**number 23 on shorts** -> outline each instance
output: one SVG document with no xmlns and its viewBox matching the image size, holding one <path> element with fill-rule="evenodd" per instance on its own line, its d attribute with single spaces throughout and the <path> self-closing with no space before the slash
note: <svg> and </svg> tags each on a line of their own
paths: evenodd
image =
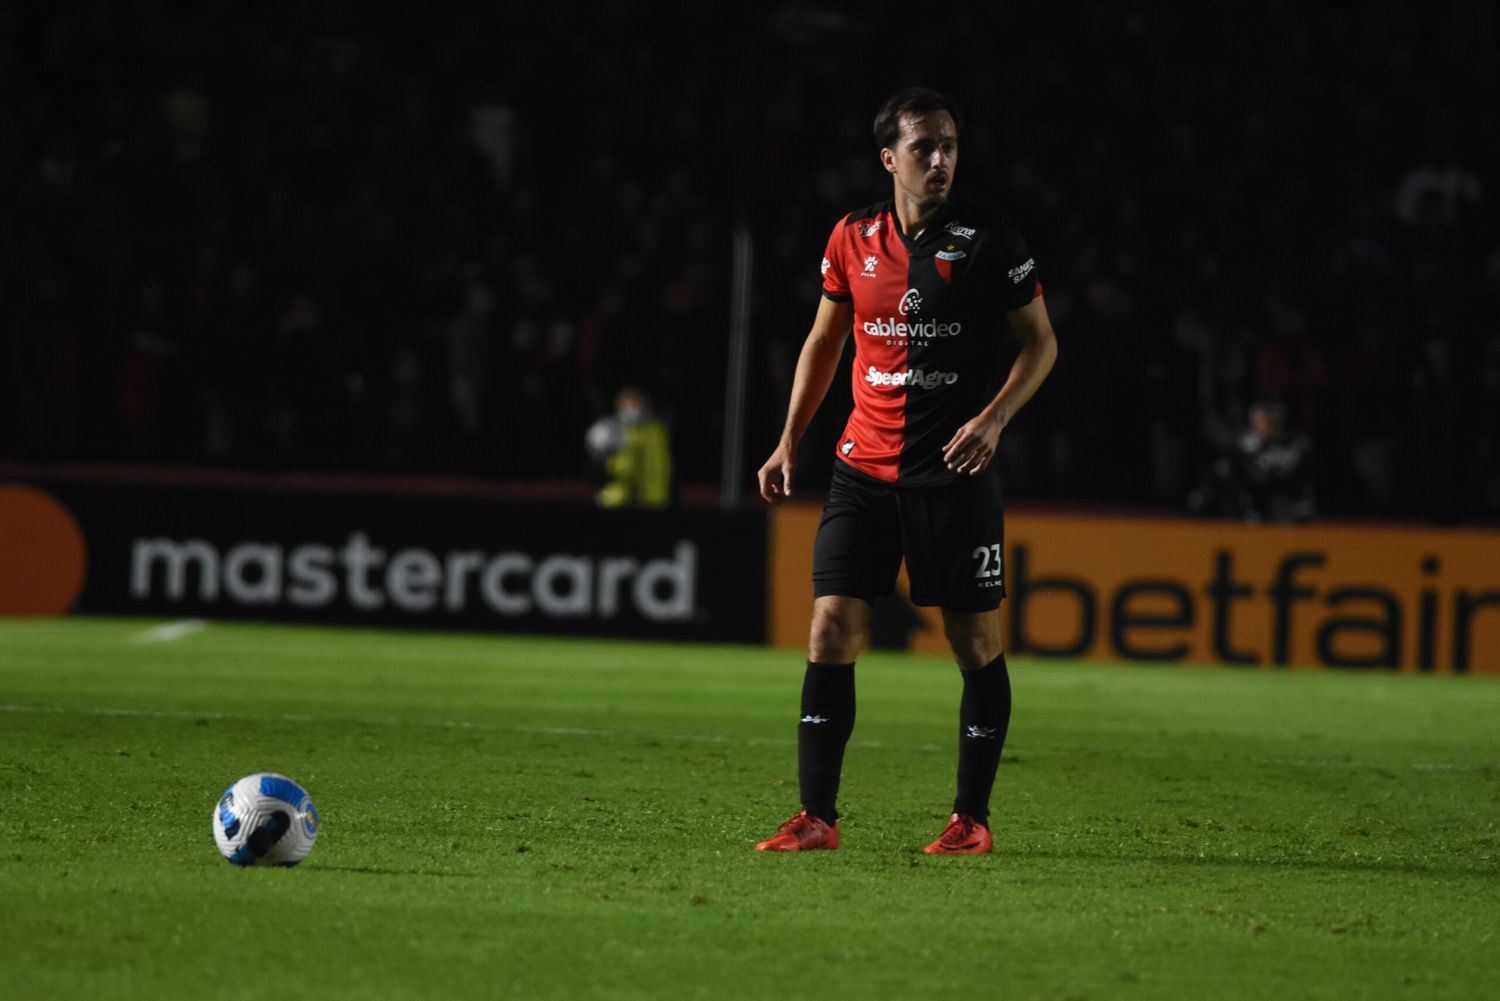
<svg viewBox="0 0 1500 1001">
<path fill-rule="evenodd" d="M 1001 544 L 997 542 L 987 546 L 978 546 L 973 550 L 972 557 L 978 561 L 978 567 L 975 573 L 975 578 L 997 578 L 1001 576 L 1003 571 L 1003 560 L 1001 550 Z"/>
</svg>

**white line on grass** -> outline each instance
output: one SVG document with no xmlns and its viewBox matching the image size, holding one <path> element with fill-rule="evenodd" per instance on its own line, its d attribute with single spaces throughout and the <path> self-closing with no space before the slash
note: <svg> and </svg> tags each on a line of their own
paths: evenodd
<svg viewBox="0 0 1500 1001">
<path fill-rule="evenodd" d="M 550 736 L 571 736 L 597 738 L 635 738 L 688 743 L 758 745 L 792 745 L 796 740 L 789 738 L 733 738 L 721 735 L 687 734 L 660 734 L 626 731 L 569 727 L 515 726 L 458 720 L 414 720 L 389 717 L 323 717 L 314 715 L 285 713 L 259 717 L 213 710 L 194 711 L 99 707 L 85 708 L 9 703 L 0 707 L 3 712 L 21 714 L 67 714 L 106 717 L 234 720 L 244 722 L 270 718 L 282 722 L 326 724 L 345 723 L 387 727 L 420 726 L 444 729 L 523 733 Z M 877 740 L 854 740 L 851 745 L 878 749 L 884 745 Z"/>
<path fill-rule="evenodd" d="M 324 724 L 351 723 L 369 726 L 393 727 L 415 726 L 441 729 L 520 733 L 548 736 L 599 738 L 630 738 L 704 744 L 733 744 L 745 746 L 771 746 L 796 744 L 794 738 L 733 738 L 721 735 L 695 734 L 664 734 L 591 728 L 507 725 L 461 720 L 415 720 L 392 717 L 334 717 L 295 713 L 274 714 L 263 716 L 229 713 L 217 710 L 171 710 L 116 707 L 70 707 L 33 704 L 7 703 L 0 706 L 0 711 L 17 714 L 72 714 L 84 716 L 231 720 L 245 722 L 268 719 L 284 722 Z M 1276 759 L 1273 763 L 1295 767 L 1311 767 L 1328 769 L 1378 767 L 1378 763 L 1303 758 L 1299 759 Z M 1488 765 L 1464 765 L 1447 762 L 1414 762 L 1408 767 L 1420 771 L 1474 771 L 1486 769 Z M 872 740 L 851 740 L 851 747 L 882 748 L 883 742 Z M 945 749 L 938 744 L 924 743 L 918 747 L 922 752 L 935 753 Z M 1038 751 L 1034 748 L 1027 751 L 1027 756 L 1034 756 Z"/>
<path fill-rule="evenodd" d="M 175 642 L 207 628 L 208 624 L 205 620 L 189 619 L 161 625 L 144 630 L 131 636 L 129 642 L 137 644 L 164 643 Z"/>
</svg>

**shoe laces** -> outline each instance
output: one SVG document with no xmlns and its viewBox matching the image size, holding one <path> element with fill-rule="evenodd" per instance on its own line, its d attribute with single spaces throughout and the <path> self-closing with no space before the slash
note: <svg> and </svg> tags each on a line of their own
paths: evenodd
<svg viewBox="0 0 1500 1001">
<path fill-rule="evenodd" d="M 777 834 L 797 834 L 805 830 L 816 830 L 818 825 L 819 821 L 804 810 L 795 814 L 782 824 Z"/>
<path fill-rule="evenodd" d="M 952 842 L 961 842 L 969 840 L 977 828 L 983 826 L 967 815 L 955 815 L 941 836 L 939 841 Z"/>
</svg>

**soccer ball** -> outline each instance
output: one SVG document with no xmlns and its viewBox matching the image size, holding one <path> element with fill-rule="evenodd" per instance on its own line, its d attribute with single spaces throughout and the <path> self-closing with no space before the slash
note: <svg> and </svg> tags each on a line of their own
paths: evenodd
<svg viewBox="0 0 1500 1001">
<path fill-rule="evenodd" d="M 220 852 L 231 863 L 240 867 L 258 865 L 289 867 L 297 865 L 309 854 L 315 842 L 319 824 L 318 813 L 307 792 L 291 778 L 275 773 L 256 773 L 240 779 L 227 789 L 214 808 L 212 822 L 215 841 Z"/>
</svg>

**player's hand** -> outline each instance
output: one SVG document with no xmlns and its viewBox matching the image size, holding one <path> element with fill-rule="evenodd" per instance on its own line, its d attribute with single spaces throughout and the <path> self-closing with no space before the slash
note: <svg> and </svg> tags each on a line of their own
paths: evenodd
<svg viewBox="0 0 1500 1001">
<path fill-rule="evenodd" d="M 944 462 L 950 470 L 970 475 L 976 475 L 984 471 L 992 461 L 996 452 L 999 438 L 1004 423 L 1003 419 L 980 415 L 961 426 L 943 449 Z"/>
<path fill-rule="evenodd" d="M 792 480 L 794 466 L 793 449 L 783 441 L 757 473 L 761 496 L 769 503 L 776 504 L 791 496 Z"/>
</svg>

